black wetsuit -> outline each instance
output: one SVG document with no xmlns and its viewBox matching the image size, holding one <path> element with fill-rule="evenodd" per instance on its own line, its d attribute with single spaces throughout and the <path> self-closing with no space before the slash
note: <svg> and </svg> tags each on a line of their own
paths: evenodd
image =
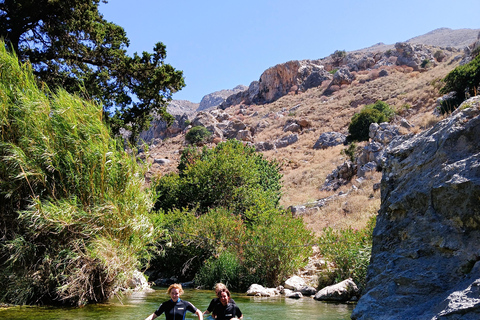
<svg viewBox="0 0 480 320">
<path fill-rule="evenodd" d="M 205 310 L 207 311 L 211 313 L 212 313 L 214 309 L 217 304 L 221 304 L 221 303 L 219 298 L 216 298 L 212 299 L 207 309 Z M 235 304 L 235 301 L 232 299 L 231 298 L 229 302 Z"/>
<path fill-rule="evenodd" d="M 242 313 L 235 303 L 230 302 L 225 306 L 220 303 L 216 305 L 213 311 L 213 313 L 216 317 L 217 320 L 228 320 L 235 317 L 240 318 L 242 315 Z"/>
<path fill-rule="evenodd" d="M 155 311 L 155 315 L 158 316 L 165 312 L 166 320 L 181 320 L 185 319 L 186 311 L 189 311 L 193 313 L 197 312 L 197 308 L 190 303 L 190 302 L 179 299 L 175 303 L 171 299 L 159 305 L 161 306 Z"/>
</svg>

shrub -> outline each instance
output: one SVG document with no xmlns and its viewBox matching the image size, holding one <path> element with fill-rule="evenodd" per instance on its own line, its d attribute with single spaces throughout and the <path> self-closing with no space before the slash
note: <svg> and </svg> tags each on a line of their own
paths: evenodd
<svg viewBox="0 0 480 320">
<path fill-rule="evenodd" d="M 360 113 L 354 114 L 349 125 L 348 130 L 350 134 L 348 138 L 349 141 L 368 141 L 369 137 L 369 128 L 370 124 L 374 123 L 378 123 L 390 121 L 395 114 L 394 110 L 386 103 L 382 101 L 378 101 L 374 104 L 368 105 L 363 108 Z"/>
<path fill-rule="evenodd" d="M 206 128 L 202 126 L 195 126 L 189 130 L 185 136 L 186 141 L 187 141 L 192 144 L 197 144 L 204 143 L 210 138 L 211 134 L 211 132 Z"/>
<path fill-rule="evenodd" d="M 472 61 L 467 64 L 459 66 L 450 72 L 444 79 L 445 85 L 440 91 L 444 95 L 455 91 L 455 95 L 441 106 L 442 113 L 453 111 L 469 96 L 474 96 L 478 94 L 480 85 L 480 55 L 478 55 Z"/>
<path fill-rule="evenodd" d="M 326 259 L 334 264 L 335 268 L 332 271 L 336 282 L 342 281 L 348 278 L 352 278 L 357 285 L 361 290 L 365 289 L 367 269 L 370 261 L 372 241 L 372 234 L 376 219 L 372 217 L 367 226 L 361 230 L 357 230 L 350 228 L 336 231 L 330 228 L 324 229 L 324 235 L 319 238 L 320 245 L 319 249 Z"/>
<path fill-rule="evenodd" d="M 217 257 L 213 256 L 208 259 L 195 276 L 194 280 L 196 284 L 200 284 L 206 288 L 214 288 L 216 283 L 224 283 L 231 290 L 240 290 L 244 289 L 246 285 L 250 285 L 251 283 L 246 284 L 244 280 L 245 270 L 240 263 L 238 256 L 234 252 L 228 251 L 224 251 Z"/>
<path fill-rule="evenodd" d="M 235 140 L 229 140 L 219 144 L 213 149 L 204 148 L 201 152 L 194 148 L 188 148 L 184 150 L 178 167 L 180 173 L 170 175 L 158 182 L 157 192 L 159 196 L 155 207 L 167 211 L 175 207 L 180 208 L 186 207 L 197 208 L 198 212 L 203 213 L 211 208 L 220 207 L 230 208 L 237 214 L 242 214 L 249 208 L 256 205 L 256 198 L 268 199 L 268 204 L 272 207 L 277 207 L 280 197 L 281 177 L 279 164 L 275 161 L 268 161 L 251 146 L 245 146 L 242 142 Z"/>
<path fill-rule="evenodd" d="M 0 280 L 2 284 L 0 295 L 2 301 L 17 304 L 67 304 L 78 305 L 105 300 L 114 292 L 126 287 L 126 282 L 138 267 L 149 258 L 148 245 L 155 241 L 160 234 L 154 227 L 149 212 L 153 204 L 154 196 L 150 189 L 144 189 L 144 168 L 137 164 L 137 159 L 123 150 L 123 144 L 117 144 L 104 124 L 102 107 L 68 94 L 64 91 L 52 92 L 46 88 L 41 91 L 37 86 L 29 64 L 19 65 L 17 58 L 6 53 L 5 46 L 2 42 L 0 48 L 0 140 L 0 226 L 3 231 L 0 252 Z"/>
</svg>

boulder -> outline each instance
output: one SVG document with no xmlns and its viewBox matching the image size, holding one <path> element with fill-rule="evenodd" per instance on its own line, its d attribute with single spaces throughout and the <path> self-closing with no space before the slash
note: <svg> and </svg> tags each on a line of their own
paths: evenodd
<svg viewBox="0 0 480 320">
<path fill-rule="evenodd" d="M 315 295 L 314 299 L 321 301 L 348 301 L 359 294 L 359 290 L 355 283 L 352 279 L 348 279 L 341 282 L 331 286 L 326 287 L 318 291 Z"/>
<path fill-rule="evenodd" d="M 302 128 L 295 120 L 290 120 L 292 121 L 287 121 L 283 129 L 284 132 L 289 132 L 287 131 L 294 132 L 299 132 L 303 129 Z"/>
<path fill-rule="evenodd" d="M 274 143 L 270 142 L 266 141 L 268 142 L 259 142 L 255 143 L 255 147 L 256 151 L 267 151 L 272 150 L 276 148 Z"/>
<path fill-rule="evenodd" d="M 150 287 L 143 273 L 142 273 L 137 270 L 135 270 L 131 276 L 129 280 L 128 278 L 127 284 L 129 288 L 135 290 L 135 291 L 148 290 L 150 289 Z"/>
<path fill-rule="evenodd" d="M 167 159 L 159 158 L 155 158 L 157 159 L 154 159 L 153 163 L 159 164 L 162 165 L 167 165 L 171 163 L 171 160 Z"/>
<path fill-rule="evenodd" d="M 274 146 L 275 144 L 275 148 L 283 148 L 288 146 L 298 141 L 298 135 L 296 134 L 292 134 L 275 141 Z"/>
<path fill-rule="evenodd" d="M 331 85 L 336 85 L 340 86 L 346 84 L 350 84 L 355 80 L 355 76 L 347 69 L 349 68 L 339 68 L 335 73 L 331 82 Z"/>
<path fill-rule="evenodd" d="M 284 288 L 289 289 L 295 291 L 299 291 L 301 288 L 306 286 L 306 283 L 304 279 L 298 276 L 293 276 L 291 277 L 285 281 Z"/>
<path fill-rule="evenodd" d="M 285 292 L 285 296 L 286 298 L 299 299 L 303 297 L 302 293 L 297 291 L 295 292 L 288 289 L 286 289 Z"/>
<path fill-rule="evenodd" d="M 339 187 L 348 183 L 357 172 L 357 166 L 352 162 L 348 160 L 341 165 L 336 168 L 332 173 L 328 175 L 324 184 L 320 189 L 322 191 L 336 191 Z"/>
<path fill-rule="evenodd" d="M 336 132 L 324 132 L 326 133 L 322 133 L 316 142 L 313 147 L 313 149 L 324 149 L 342 144 L 344 144 L 346 140 L 346 136 L 344 134 Z"/>
<path fill-rule="evenodd" d="M 303 286 L 297 291 L 299 292 L 304 296 L 311 296 L 316 294 L 317 292 L 317 291 L 314 287 L 310 286 Z"/>
<path fill-rule="evenodd" d="M 366 289 L 352 314 L 352 319 L 480 319 L 480 256 L 478 248 L 480 241 L 480 137 L 480 98 L 467 100 L 447 118 L 428 130 L 413 136 L 404 137 L 399 143 L 392 143 L 386 148 L 381 185 L 382 201 L 373 235 L 371 263 L 368 268 Z"/>
<path fill-rule="evenodd" d="M 269 297 L 277 295 L 281 294 L 280 293 L 276 288 L 266 288 L 261 285 L 257 284 L 252 284 L 249 288 L 246 293 L 249 296 L 256 296 Z"/>
</svg>

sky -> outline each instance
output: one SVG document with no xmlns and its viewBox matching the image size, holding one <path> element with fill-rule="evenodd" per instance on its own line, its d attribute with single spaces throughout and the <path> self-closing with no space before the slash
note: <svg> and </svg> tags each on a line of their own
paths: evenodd
<svg viewBox="0 0 480 320">
<path fill-rule="evenodd" d="M 251 82 L 259 79 L 263 71 L 277 64 L 292 60 L 315 59 L 323 58 L 338 50 L 350 51 L 365 48 L 380 42 L 391 44 L 418 36 L 442 27 L 454 29 L 469 28 L 480 29 L 480 0 L 474 0 L 328 0 L 300 0 L 294 1 L 274 0 L 110 0 L 107 4 L 100 4 L 100 11 L 106 20 L 122 26 L 130 39 L 129 54 L 153 51 L 154 44 L 161 41 L 166 45 L 167 55 L 165 62 L 171 64 L 175 69 L 183 71 L 186 87 L 173 95 L 173 99 L 200 102 L 203 96 L 223 89 L 231 89 L 240 84 L 248 86 Z"/>
</svg>

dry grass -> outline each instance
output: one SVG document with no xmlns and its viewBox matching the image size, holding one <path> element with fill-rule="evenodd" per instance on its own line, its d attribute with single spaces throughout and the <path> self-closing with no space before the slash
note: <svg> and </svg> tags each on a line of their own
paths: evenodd
<svg viewBox="0 0 480 320">
<path fill-rule="evenodd" d="M 241 118 L 247 126 L 255 128 L 259 122 L 268 121 L 267 127 L 253 137 L 255 142 L 275 140 L 293 133 L 283 131 L 284 124 L 290 119 L 306 119 L 310 121 L 311 127 L 298 134 L 298 142 L 286 148 L 263 152 L 268 159 L 275 159 L 282 163 L 282 168 L 284 188 L 281 202 L 282 206 L 298 205 L 326 197 L 336 192 L 320 192 L 319 189 L 330 172 L 345 161 L 345 156 L 341 155 L 342 146 L 321 150 L 314 150 L 313 146 L 320 135 L 325 132 L 334 131 L 347 134 L 350 120 L 354 113 L 358 112 L 367 104 L 373 103 L 377 100 L 384 100 L 396 110 L 398 115 L 406 119 L 416 127 L 410 130 L 402 129 L 403 133 L 417 133 L 430 127 L 441 119 L 433 115 L 436 99 L 440 96 L 439 90 L 442 86 L 441 79 L 457 65 L 448 61 L 424 72 L 414 72 L 411 68 L 399 67 L 384 67 L 389 76 L 379 77 L 378 70 L 370 71 L 363 71 L 356 73 L 357 79 L 349 86 L 344 86 L 329 96 L 324 95 L 326 85 L 310 89 L 303 93 L 287 95 L 270 104 L 249 106 L 233 106 L 226 110 L 232 117 Z M 359 188 L 357 192 L 349 194 L 347 198 L 333 202 L 318 211 L 305 215 L 305 221 L 311 230 L 318 233 L 326 226 L 337 228 L 349 226 L 362 227 L 368 218 L 379 209 L 379 192 L 373 194 L 372 185 L 380 180 L 381 175 L 376 173 L 360 185 L 356 181 L 351 182 Z M 179 150 L 183 148 L 184 136 L 179 136 L 168 140 L 159 146 L 152 147 L 151 156 L 171 159 L 175 165 L 167 167 L 153 166 L 161 175 L 174 169 L 179 158 Z M 247 109 L 244 115 L 239 114 L 239 109 Z M 344 190 L 350 189 L 351 185 L 347 185 Z"/>
</svg>

